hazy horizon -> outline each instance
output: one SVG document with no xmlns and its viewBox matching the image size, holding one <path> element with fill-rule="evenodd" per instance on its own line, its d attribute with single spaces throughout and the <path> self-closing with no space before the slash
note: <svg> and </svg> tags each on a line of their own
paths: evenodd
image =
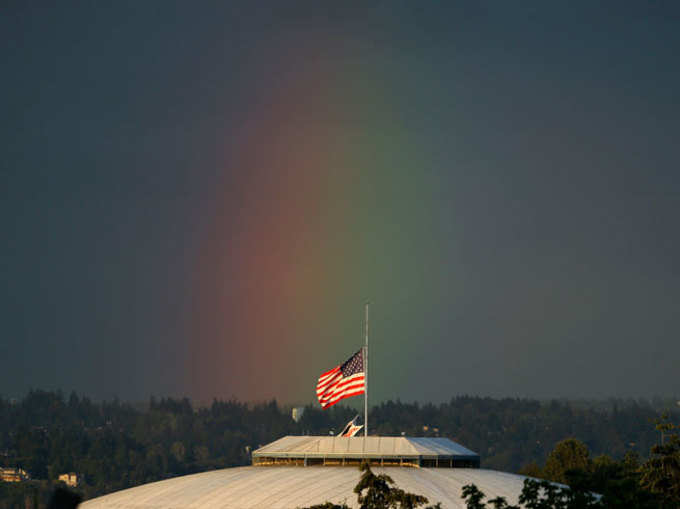
<svg viewBox="0 0 680 509">
<path fill-rule="evenodd" d="M 513 396 L 495 396 L 476 394 L 454 394 L 449 397 L 439 400 L 404 400 L 399 398 L 383 400 L 375 402 L 369 402 L 369 410 L 388 402 L 421 406 L 446 404 L 458 398 L 472 398 L 487 399 L 495 401 L 512 400 L 536 401 L 542 404 L 548 404 L 554 401 L 571 404 L 575 406 L 596 407 L 621 404 L 625 405 L 632 404 L 674 411 L 680 406 L 680 397 L 653 395 L 648 397 L 640 396 L 588 398 L 568 397 L 550 397 L 542 398 L 517 395 Z M 53 394 L 61 393 L 66 403 L 73 392 L 81 399 L 86 398 L 96 404 L 115 401 L 131 405 L 136 408 L 148 407 L 152 397 L 156 402 L 166 399 L 180 400 L 187 398 L 195 409 L 209 407 L 214 401 L 227 402 L 231 401 L 251 406 L 268 404 L 275 400 L 281 409 L 286 409 L 311 405 L 322 410 L 315 399 L 307 401 L 285 401 L 275 397 L 267 399 L 244 400 L 234 396 L 228 397 L 216 397 L 205 399 L 196 399 L 186 395 L 149 394 L 146 398 L 130 399 L 123 399 L 115 395 L 107 398 L 92 397 L 86 393 L 73 390 L 32 388 L 23 394 L 11 395 L 0 392 L 0 398 L 10 401 L 18 402 L 28 397 L 31 391 L 44 392 Z M 364 410 L 363 395 L 343 400 L 337 405 L 341 407 L 347 407 L 355 410 L 362 415 Z"/>
</svg>

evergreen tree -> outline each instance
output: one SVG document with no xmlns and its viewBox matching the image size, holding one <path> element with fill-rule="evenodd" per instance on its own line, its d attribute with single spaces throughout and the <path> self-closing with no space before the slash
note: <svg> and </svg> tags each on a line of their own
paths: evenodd
<svg viewBox="0 0 680 509">
<path fill-rule="evenodd" d="M 680 427 L 671 423 L 668 419 L 668 415 L 664 414 L 655 426 L 662 434 L 662 444 L 652 446 L 650 459 L 643 464 L 640 470 L 642 474 L 641 483 L 643 487 L 659 496 L 664 507 L 673 508 L 680 508 L 680 438 L 677 431 Z"/>
<path fill-rule="evenodd" d="M 570 470 L 588 470 L 590 465 L 589 452 L 588 447 L 582 442 L 573 438 L 569 438 L 559 442 L 548 456 L 543 472 L 546 478 L 552 481 L 562 483 L 567 483 L 567 478 L 566 473 Z"/>
</svg>

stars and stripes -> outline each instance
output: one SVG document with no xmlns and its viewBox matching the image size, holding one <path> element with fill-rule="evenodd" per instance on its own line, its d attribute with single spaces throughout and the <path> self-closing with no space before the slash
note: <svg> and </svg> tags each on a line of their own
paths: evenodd
<svg viewBox="0 0 680 509">
<path fill-rule="evenodd" d="M 360 350 L 344 363 L 321 375 L 318 380 L 317 387 L 317 395 L 319 402 L 324 409 L 329 407 L 335 404 L 342 399 L 361 394 L 365 392 L 365 377 L 362 350 Z"/>
</svg>

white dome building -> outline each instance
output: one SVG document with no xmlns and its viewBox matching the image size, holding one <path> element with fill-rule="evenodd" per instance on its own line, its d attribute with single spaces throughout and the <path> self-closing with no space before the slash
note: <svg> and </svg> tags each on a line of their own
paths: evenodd
<svg viewBox="0 0 680 509">
<path fill-rule="evenodd" d="M 474 484 L 490 498 L 504 496 L 510 504 L 517 504 L 525 477 L 496 471 L 479 469 L 479 455 L 445 438 L 382 437 L 350 437 L 286 436 L 255 451 L 252 455 L 253 466 L 230 468 L 169 479 L 124 490 L 86 501 L 81 505 L 84 509 L 221 508 L 245 509 L 298 508 L 326 502 L 344 503 L 353 508 L 358 507 L 356 494 L 352 491 L 361 475 L 357 467 L 362 461 L 369 461 L 374 472 L 388 474 L 399 488 L 428 498 L 430 505 L 440 502 L 443 508 L 466 508 L 461 495 L 463 485 Z"/>
</svg>

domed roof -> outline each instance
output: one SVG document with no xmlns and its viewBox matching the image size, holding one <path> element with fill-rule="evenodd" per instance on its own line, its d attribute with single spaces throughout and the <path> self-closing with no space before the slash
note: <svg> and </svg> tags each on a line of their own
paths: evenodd
<svg viewBox="0 0 680 509">
<path fill-rule="evenodd" d="M 357 437 L 286 436 L 254 451 L 252 455 L 253 466 L 232 468 L 179 477 L 131 488 L 87 501 L 81 506 L 87 509 L 124 509 L 201 508 L 248 509 L 296 508 L 331 502 L 357 508 L 357 497 L 353 490 L 362 475 L 356 466 L 365 461 L 370 463 L 374 472 L 388 474 L 400 489 L 427 497 L 430 504 L 441 503 L 443 508 L 465 508 L 461 495 L 463 485 L 474 484 L 491 499 L 502 495 L 510 504 L 517 504 L 517 499 L 522 490 L 525 477 L 501 472 L 479 469 L 479 455 L 446 438 L 383 437 L 377 436 Z"/>
<path fill-rule="evenodd" d="M 353 489 L 360 477 L 359 468 L 336 466 L 246 466 L 219 470 L 169 479 L 120 491 L 84 502 L 81 506 L 85 509 L 133 509 L 188 508 L 263 509 L 304 507 L 325 502 L 344 503 L 353 508 L 359 507 Z M 490 498 L 503 496 L 512 504 L 517 504 L 517 499 L 522 489 L 525 477 L 491 470 L 466 468 L 372 467 L 375 473 L 386 473 L 393 479 L 398 487 L 407 491 L 426 496 L 431 504 L 441 502 L 443 508 L 466 508 L 461 496 L 462 486 L 473 483 Z"/>
</svg>

